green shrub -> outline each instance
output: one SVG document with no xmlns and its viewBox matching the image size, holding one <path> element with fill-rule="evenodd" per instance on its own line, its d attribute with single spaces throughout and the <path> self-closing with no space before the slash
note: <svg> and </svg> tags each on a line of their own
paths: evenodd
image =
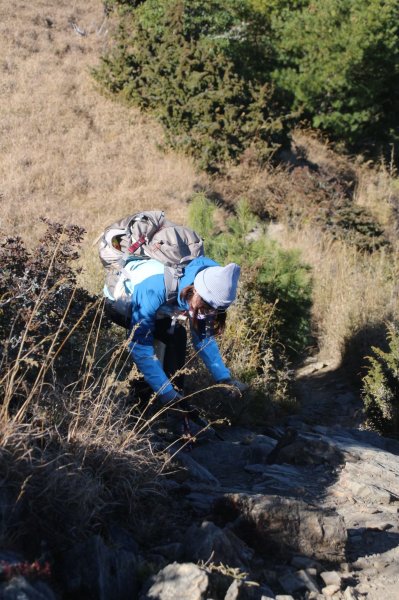
<svg viewBox="0 0 399 600">
<path fill-rule="evenodd" d="M 331 139 L 342 141 L 351 147 L 361 146 L 370 149 L 383 146 L 390 151 L 398 144 L 399 30 L 399 8 L 397 0 L 321 0 L 315 4 L 307 0 L 210 0 L 106 0 L 106 9 L 120 7 L 121 27 L 112 52 L 105 57 L 94 75 L 110 91 L 146 110 L 151 110 L 165 126 L 169 144 L 190 152 L 209 170 L 218 170 L 228 161 L 236 161 L 248 147 L 255 146 L 261 160 L 269 157 L 288 143 L 287 129 L 289 124 L 306 121 L 327 133 Z"/>
<path fill-rule="evenodd" d="M 279 65 L 273 76 L 277 84 L 294 96 L 293 108 L 310 117 L 312 125 L 329 133 L 335 138 L 350 143 L 374 146 L 377 139 L 397 144 L 399 68 L 399 8 L 397 0 L 323 0 L 316 3 L 305 2 L 294 3 L 299 10 L 293 10 L 290 2 L 286 9 L 274 14 L 273 29 L 278 43 Z"/>
<path fill-rule="evenodd" d="M 102 64 L 93 75 L 111 92 L 145 110 L 151 110 L 165 127 L 168 142 L 175 148 L 190 152 L 198 159 L 201 167 L 214 171 L 220 170 L 226 162 L 237 160 L 247 148 L 254 147 L 261 161 L 268 158 L 287 142 L 287 133 L 278 109 L 272 84 L 264 77 L 259 82 L 259 72 L 267 72 L 266 65 L 271 58 L 269 50 L 258 44 L 248 15 L 249 7 L 247 2 L 213 0 L 186 2 L 182 0 L 147 0 L 122 20 L 117 42 L 111 54 L 103 58 Z"/>
<path fill-rule="evenodd" d="M 363 379 L 363 400 L 367 417 L 369 424 L 383 434 L 395 436 L 399 436 L 399 328 L 398 324 L 389 324 L 388 331 L 389 351 L 385 352 L 379 348 L 373 347 L 374 356 L 368 357 L 370 364 L 367 374 Z"/>
<path fill-rule="evenodd" d="M 312 288 L 310 268 L 301 262 L 298 252 L 282 250 L 275 241 L 268 238 L 264 229 L 258 220 L 250 211 L 247 203 L 243 201 L 238 204 L 236 216 L 227 219 L 227 232 L 217 232 L 213 224 L 213 204 L 200 193 L 194 198 L 190 208 L 190 221 L 204 240 L 207 255 L 222 263 L 236 262 L 242 266 L 243 294 L 248 305 L 256 298 L 257 310 L 267 314 L 272 307 L 274 316 L 270 323 L 268 335 L 285 347 L 291 358 L 299 355 L 306 347 L 309 342 L 310 328 L 311 295 Z"/>
</svg>

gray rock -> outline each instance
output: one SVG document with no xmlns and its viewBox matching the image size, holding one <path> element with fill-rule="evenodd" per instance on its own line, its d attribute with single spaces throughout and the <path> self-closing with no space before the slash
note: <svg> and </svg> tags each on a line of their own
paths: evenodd
<svg viewBox="0 0 399 600">
<path fill-rule="evenodd" d="M 315 568 L 319 573 L 322 569 L 322 568 L 321 564 L 314 560 L 314 559 L 304 556 L 297 555 L 293 557 L 291 561 L 291 565 L 295 568 L 300 569 L 304 569 Z"/>
<path fill-rule="evenodd" d="M 293 439 L 290 444 L 285 445 L 279 449 L 273 462 L 281 463 L 287 463 L 297 465 L 315 465 L 327 463 L 332 466 L 337 466 L 343 462 L 343 456 L 341 451 L 329 440 L 307 435 L 301 435 Z"/>
<path fill-rule="evenodd" d="M 244 467 L 244 468 L 248 473 L 257 474 L 262 474 L 266 472 L 267 474 L 268 467 L 262 464 L 249 464 Z"/>
<path fill-rule="evenodd" d="M 249 463 L 253 463 L 266 464 L 269 455 L 278 442 L 274 439 L 267 436 L 261 435 L 257 435 L 248 448 L 245 455 Z"/>
<path fill-rule="evenodd" d="M 309 571 L 308 569 L 306 570 L 301 570 L 297 572 L 297 574 L 298 578 L 302 580 L 307 589 L 311 592 L 316 592 L 316 593 L 320 592 L 319 586 L 317 584 L 316 580 Z M 314 569 L 314 570 L 316 574 L 316 570 Z"/>
<path fill-rule="evenodd" d="M 330 597 L 340 591 L 340 585 L 330 584 L 322 588 L 322 592 L 326 597 Z"/>
<path fill-rule="evenodd" d="M 372 484 L 367 484 L 362 481 L 348 481 L 348 488 L 352 494 L 357 500 L 361 499 L 363 502 L 373 504 L 390 504 L 392 498 L 392 494 L 388 491 L 377 486 Z"/>
<path fill-rule="evenodd" d="M 250 586 L 242 581 L 234 580 L 228 589 L 226 594 L 224 600 L 256 600 L 273 599 L 274 595 L 272 591 L 264 586 Z"/>
<path fill-rule="evenodd" d="M 211 510 L 213 502 L 214 502 L 215 496 L 211 494 L 202 492 L 191 492 L 193 493 L 187 494 L 186 499 L 190 502 L 197 513 L 207 513 Z"/>
<path fill-rule="evenodd" d="M 233 529 L 240 535 L 245 536 L 245 531 L 251 530 L 252 536 L 265 552 L 278 552 L 284 559 L 294 553 L 301 553 L 320 560 L 343 560 L 345 553 L 345 546 L 347 538 L 345 525 L 343 519 L 336 512 L 331 510 L 327 511 L 300 500 L 272 495 L 258 495 L 250 496 L 243 494 L 231 494 L 221 498 L 215 506 L 216 511 L 230 512 L 239 517 Z"/>
<path fill-rule="evenodd" d="M 341 581 L 342 579 L 339 573 L 335 571 L 325 571 L 321 573 L 320 572 L 320 576 L 323 580 L 326 586 L 333 585 L 337 585 L 339 588 L 341 585 Z"/>
<path fill-rule="evenodd" d="M 150 586 L 147 592 L 141 596 L 141 600 L 205 600 L 206 596 L 206 591 L 209 584 L 208 575 L 196 565 L 192 563 L 177 564 L 176 562 L 168 565 L 150 580 Z"/>
<path fill-rule="evenodd" d="M 49 587 L 44 582 L 28 582 L 23 576 L 19 576 L 13 578 L 9 581 L 0 585 L 0 598 L 3 600 L 55 600 L 55 596 Z"/>
<path fill-rule="evenodd" d="M 192 525 L 186 532 L 183 542 L 182 557 L 193 562 L 197 562 L 201 560 L 207 562 L 212 556 L 212 561 L 216 564 L 222 563 L 230 566 L 244 570 L 248 569 L 248 564 L 253 556 L 253 550 L 251 549 L 229 529 L 222 529 L 216 526 L 214 523 L 205 521 L 200 526 Z"/>
<path fill-rule="evenodd" d="M 350 587 L 346 588 L 343 594 L 345 600 L 358 600 L 360 596 L 353 588 L 348 588 Z"/>
<path fill-rule="evenodd" d="M 136 572 L 137 564 L 137 558 L 135 552 L 126 549 L 126 540 L 121 541 L 119 545 L 116 541 L 111 546 L 107 545 L 100 536 L 95 535 L 63 554 L 61 566 L 61 577 L 65 591 L 69 594 L 79 596 L 85 595 L 88 600 L 92 598 L 96 600 L 130 600 L 137 591 L 138 585 Z"/>
<path fill-rule="evenodd" d="M 193 458 L 186 453 L 181 452 L 175 457 L 187 470 L 189 474 L 189 477 L 201 482 L 205 482 L 214 486 L 220 487 L 220 483 L 217 478 L 213 476 L 211 472 L 206 468 L 193 459 Z"/>
<path fill-rule="evenodd" d="M 305 571 L 306 573 L 313 578 L 316 578 L 318 573 L 318 570 L 316 568 L 312 567 L 309 567 L 305 569 Z"/>
<path fill-rule="evenodd" d="M 169 560 L 175 561 L 179 560 L 182 554 L 182 544 L 178 542 L 166 544 L 152 548 L 152 552 L 163 556 Z"/>
<path fill-rule="evenodd" d="M 290 572 L 286 572 L 285 574 L 281 576 L 278 580 L 281 586 L 284 591 L 290 594 L 294 593 L 297 591 L 305 589 L 304 582 L 295 574 Z"/>
</svg>

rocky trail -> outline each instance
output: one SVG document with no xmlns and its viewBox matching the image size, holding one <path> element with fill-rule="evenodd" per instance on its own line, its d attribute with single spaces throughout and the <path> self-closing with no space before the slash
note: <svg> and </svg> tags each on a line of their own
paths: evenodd
<svg viewBox="0 0 399 600">
<path fill-rule="evenodd" d="M 113 600 L 344 600 L 399 600 L 399 442 L 364 429 L 358 395 L 342 377 L 342 373 L 329 366 L 312 364 L 297 373 L 301 409 L 276 424 L 254 430 L 238 425 L 218 429 L 218 435 L 209 435 L 195 444 L 190 451 L 179 450 L 175 444 L 169 449 L 172 458 L 159 494 L 159 514 L 143 524 L 144 536 L 110 524 L 106 536 L 97 533 L 54 557 L 59 595 L 55 595 L 48 585 L 18 577 L 0 585 L 0 597 L 8 599 L 53 600 L 57 598 Z M 0 560 L 12 565 L 14 555 L 3 551 Z"/>
<path fill-rule="evenodd" d="M 399 443 L 362 428 L 361 400 L 336 371 L 324 364 L 311 364 L 298 372 L 298 391 L 301 398 L 301 411 L 280 425 L 259 433 L 237 426 L 222 429 L 223 441 L 215 438 L 198 444 L 189 452 L 181 452 L 177 457 L 182 469 L 169 482 L 169 490 L 184 511 L 192 512 L 192 525 L 177 532 L 175 539 L 151 549 L 149 555 L 163 567 L 147 586 L 148 590 L 142 597 L 163 600 L 170 598 L 228 600 L 242 599 L 259 600 L 323 599 L 348 600 L 359 598 L 393 600 L 399 599 L 399 537 L 398 520 L 399 498 Z"/>
</svg>

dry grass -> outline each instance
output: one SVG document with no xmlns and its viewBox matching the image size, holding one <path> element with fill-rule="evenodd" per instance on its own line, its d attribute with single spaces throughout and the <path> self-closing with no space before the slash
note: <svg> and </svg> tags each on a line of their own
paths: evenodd
<svg viewBox="0 0 399 600">
<path fill-rule="evenodd" d="M 328 235 L 322 234 L 314 223 L 304 223 L 300 226 L 280 229 L 278 236 L 284 246 L 301 248 L 304 260 L 313 266 L 315 287 L 314 296 L 314 322 L 323 358 L 340 358 L 351 343 L 351 337 L 358 336 L 364 347 L 352 347 L 353 352 L 368 352 L 370 343 L 378 341 L 372 339 L 373 333 L 367 344 L 367 333 L 362 337 L 362 332 L 377 330 L 386 320 L 399 318 L 399 298 L 397 282 L 399 275 L 398 213 L 399 199 L 399 181 L 393 162 L 388 165 L 383 162 L 379 164 L 364 161 L 361 156 L 353 157 L 339 155 L 326 143 L 309 134 L 297 131 L 295 135 L 296 144 L 302 147 L 307 159 L 329 172 L 336 173 L 344 180 L 351 183 L 354 204 L 366 207 L 383 228 L 391 243 L 391 250 L 382 250 L 373 254 L 363 253 L 343 243 L 330 240 Z"/>
<path fill-rule="evenodd" d="M 35 370 L 31 357 L 40 340 L 35 341 L 35 311 L 39 309 L 40 298 L 48 292 L 42 292 L 24 331 L 17 358 L 9 359 L 3 352 L 0 388 L 3 402 L 0 413 L 0 469 L 3 491 L 8 496 L 10 509 L 5 509 L 0 542 L 6 547 L 14 546 L 36 554 L 43 540 L 50 549 L 58 550 L 95 532 L 106 533 L 111 522 L 136 531 L 137 535 L 146 534 L 140 524 L 143 515 L 156 509 L 157 497 L 163 493 L 159 475 L 165 469 L 166 455 L 153 449 L 149 430 L 152 421 L 135 406 L 126 403 L 131 382 L 138 376 L 137 371 L 126 367 L 128 340 L 112 349 L 106 335 L 102 340 L 102 313 L 98 309 L 86 338 L 80 333 L 81 372 L 76 380 L 66 386 L 61 381 L 69 357 L 64 357 L 61 366 L 53 360 L 65 344 L 68 334 L 60 324 L 45 355 Z"/>
<path fill-rule="evenodd" d="M 227 177 L 217 183 L 217 191 L 233 205 L 241 198 L 247 198 L 256 213 L 276 219 L 269 225 L 269 234 L 287 249 L 301 249 L 302 259 L 313 267 L 314 292 L 313 328 L 319 344 L 321 359 L 336 362 L 342 358 L 352 338 L 390 318 L 399 318 L 398 290 L 399 258 L 398 234 L 399 228 L 399 179 L 393 165 L 367 163 L 360 157 L 351 157 L 337 154 L 329 145 L 307 131 L 297 131 L 294 135 L 294 142 L 300 161 L 273 168 L 267 166 L 261 169 L 250 160 L 230 169 Z M 391 241 L 391 251 L 383 250 L 373 254 L 363 253 L 346 243 L 334 240 L 323 228 L 320 210 L 333 211 L 343 198 L 350 198 L 354 205 L 365 207 L 384 228 L 386 237 Z M 363 348 L 353 348 L 354 352 L 370 351 L 365 339 Z"/>
<path fill-rule="evenodd" d="M 393 211 L 396 215 L 396 234 L 398 229 L 397 212 L 399 201 L 399 179 L 394 163 L 394 155 L 389 163 L 383 161 L 376 163 L 364 159 L 361 155 L 353 157 L 337 154 L 328 143 L 319 139 L 309 131 L 295 131 L 294 140 L 297 147 L 303 151 L 308 160 L 329 172 L 335 173 L 343 180 L 351 183 L 353 190 L 353 197 L 355 204 L 368 208 L 377 220 L 391 233 L 394 225 L 392 221 Z"/>
<path fill-rule="evenodd" d="M 40 229 L 36 216 L 43 215 L 60 222 L 74 222 L 86 228 L 88 233 L 83 255 L 86 272 L 82 280 L 89 288 L 98 290 L 100 270 L 92 242 L 106 225 L 125 214 L 146 208 L 164 208 L 170 217 L 185 221 L 185 202 L 200 179 L 191 160 L 175 153 L 162 152 L 157 144 L 163 140 L 162 129 L 135 110 L 118 105 L 99 94 L 95 87 L 89 71 L 98 61 L 101 52 L 108 42 L 110 23 L 104 20 L 102 0 L 50 1 L 28 3 L 0 0 L 0 67 L 2 80 L 0 90 L 0 225 L 36 242 Z M 81 36 L 73 28 L 74 23 L 87 35 Z"/>
<path fill-rule="evenodd" d="M 95 532 L 106 532 L 112 521 L 138 532 L 140 519 L 152 509 L 161 488 L 159 475 L 165 468 L 166 456 L 159 450 L 155 453 L 150 432 L 151 417 L 130 398 L 131 386 L 138 376 L 137 370 L 131 366 L 127 346 L 130 340 L 116 339 L 104 323 L 102 299 L 95 300 L 76 285 L 75 276 L 69 264 L 77 257 L 73 249 L 79 243 L 80 233 L 76 228 L 51 227 L 31 258 L 27 257 L 21 244 L 9 243 L 8 248 L 14 248 L 12 256 L 2 254 L 3 268 L 0 279 L 0 456 L 1 492 L 8 497 L 3 509 L 2 545 L 9 548 L 11 544 L 37 555 L 42 539 L 53 549 L 83 538 Z"/>
<path fill-rule="evenodd" d="M 313 321 L 320 348 L 320 359 L 340 359 L 350 337 L 364 328 L 393 317 L 399 318 L 399 308 L 397 284 L 399 273 L 399 255 L 398 250 L 389 255 L 383 251 L 373 255 L 363 254 L 341 242 L 330 240 L 313 226 L 305 225 L 299 228 L 279 227 L 272 234 L 286 248 L 301 248 L 303 260 L 313 267 L 314 290 Z"/>
</svg>

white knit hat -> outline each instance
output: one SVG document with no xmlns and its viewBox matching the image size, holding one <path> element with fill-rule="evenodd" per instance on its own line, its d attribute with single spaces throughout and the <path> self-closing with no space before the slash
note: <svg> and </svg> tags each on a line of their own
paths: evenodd
<svg viewBox="0 0 399 600">
<path fill-rule="evenodd" d="M 238 281 L 240 274 L 240 268 L 236 263 L 231 263 L 224 267 L 219 266 L 209 267 L 202 270 L 197 274 L 194 280 L 194 285 L 195 289 L 204 301 L 214 308 L 227 308 L 235 300 L 237 289 Z"/>
</svg>

